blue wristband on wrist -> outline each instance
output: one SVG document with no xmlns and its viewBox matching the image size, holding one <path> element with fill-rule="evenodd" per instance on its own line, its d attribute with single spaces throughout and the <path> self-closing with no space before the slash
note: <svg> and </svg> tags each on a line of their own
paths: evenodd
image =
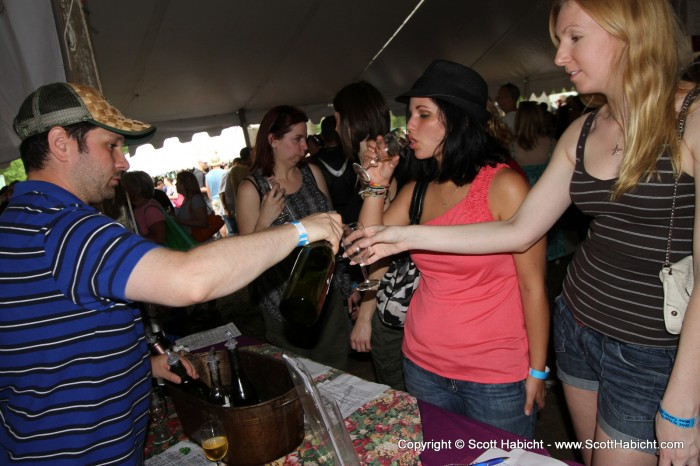
<svg viewBox="0 0 700 466">
<path fill-rule="evenodd" d="M 299 222 L 295 221 L 290 223 L 294 226 L 295 226 L 298 232 L 298 242 L 297 247 L 302 246 L 309 244 L 308 235 L 307 231 L 303 225 Z"/>
<path fill-rule="evenodd" d="M 696 422 L 696 418 L 679 418 L 674 416 L 670 414 L 666 411 L 659 405 L 659 412 L 662 418 L 663 419 L 679 427 L 684 428 L 691 428 L 695 427 Z"/>
<path fill-rule="evenodd" d="M 545 380 L 548 378 L 550 371 L 549 367 L 545 366 L 545 371 L 539 371 L 532 368 L 529 369 L 529 375 L 536 379 Z"/>
</svg>

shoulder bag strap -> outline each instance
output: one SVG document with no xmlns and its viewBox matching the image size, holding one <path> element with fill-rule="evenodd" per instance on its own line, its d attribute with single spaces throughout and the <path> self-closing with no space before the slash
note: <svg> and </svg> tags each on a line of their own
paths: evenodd
<svg viewBox="0 0 700 466">
<path fill-rule="evenodd" d="M 424 197 L 427 187 L 429 183 L 427 180 L 418 180 L 415 185 L 413 191 L 412 198 L 409 211 L 410 220 L 410 224 L 419 224 L 421 215 L 422 215 Z"/>
<path fill-rule="evenodd" d="M 679 139 L 682 139 L 685 129 L 685 123 L 688 111 L 693 102 L 694 102 L 700 93 L 700 85 L 688 93 L 685 98 L 678 117 L 678 135 Z M 681 173 L 680 173 L 675 178 L 669 229 L 665 259 L 663 267 L 670 267 L 670 258 L 672 238 L 672 233 L 674 222 L 676 200 L 678 183 Z"/>
</svg>

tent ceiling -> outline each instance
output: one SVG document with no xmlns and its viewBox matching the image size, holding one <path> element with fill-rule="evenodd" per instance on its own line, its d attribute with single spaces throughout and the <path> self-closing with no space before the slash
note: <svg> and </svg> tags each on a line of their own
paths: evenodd
<svg viewBox="0 0 700 466">
<path fill-rule="evenodd" d="M 165 138 L 176 136 L 184 141 L 200 130 L 215 135 L 222 129 L 239 123 L 236 111 L 244 109 L 248 123 L 256 123 L 270 107 L 284 103 L 300 106 L 316 121 L 332 112 L 329 104 L 339 88 L 357 79 L 365 79 L 380 89 L 391 103 L 396 95 L 407 89 L 434 58 L 446 58 L 472 67 L 484 76 L 494 97 L 499 85 L 508 81 L 518 84 L 525 95 L 571 86 L 563 72 L 553 64 L 555 50 L 548 36 L 548 13 L 550 0 L 459 0 L 205 0 L 198 2 L 187 0 L 74 0 L 84 6 L 104 95 L 126 114 L 153 123 L 159 127 L 153 142 L 157 147 Z M 41 49 L 52 70 L 61 69 L 57 46 L 43 47 L 44 36 L 60 36 L 52 27 L 28 28 L 26 18 L 51 4 L 45 0 L 0 0 L 6 11 L 0 11 L 0 34 L 15 37 L 4 41 L 0 49 L 10 49 L 8 68 L 23 71 L 3 78 L 20 84 L 12 87 L 23 90 L 1 96 L 3 130 L 11 128 L 11 117 L 25 94 L 41 84 L 57 80 L 56 73 L 42 72 L 41 67 L 27 67 L 24 48 Z M 11 133 L 0 146 L 0 162 L 16 158 L 18 141 Z M 24 10 L 25 18 L 16 18 L 9 14 L 18 9 Z"/>
<path fill-rule="evenodd" d="M 236 110 L 245 109 L 248 123 L 256 123 L 270 107 L 284 103 L 301 106 L 315 121 L 333 111 L 329 106 L 337 90 L 353 80 L 364 79 L 375 85 L 391 100 L 409 87 L 433 58 L 447 58 L 473 67 L 487 79 L 492 97 L 500 84 L 511 80 L 527 92 L 560 89 L 568 84 L 564 73 L 553 64 L 554 49 L 547 33 L 549 1 L 493 0 L 487 2 L 442 0 L 336 0 L 254 1 L 208 0 L 200 3 L 187 0 L 121 0 L 116 2 L 85 0 L 93 45 L 104 93 L 120 110 L 158 125 L 157 141 L 175 135 L 186 141 L 193 132 L 207 130 L 214 132 L 238 123 Z M 373 62 L 373 58 L 406 20 L 406 24 Z"/>
</svg>

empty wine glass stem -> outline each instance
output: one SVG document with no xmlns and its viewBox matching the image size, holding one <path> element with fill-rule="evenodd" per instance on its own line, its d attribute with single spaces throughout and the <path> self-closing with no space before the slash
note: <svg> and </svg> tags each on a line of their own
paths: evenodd
<svg viewBox="0 0 700 466">
<path fill-rule="evenodd" d="M 365 265 L 360 264 L 360 268 L 362 272 L 364 278 L 364 282 L 367 283 L 369 282 L 369 279 L 367 271 Z"/>
</svg>

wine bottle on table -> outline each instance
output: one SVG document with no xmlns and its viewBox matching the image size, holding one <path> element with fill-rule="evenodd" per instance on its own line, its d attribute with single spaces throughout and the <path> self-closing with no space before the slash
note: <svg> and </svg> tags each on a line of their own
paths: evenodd
<svg viewBox="0 0 700 466">
<path fill-rule="evenodd" d="M 236 339 L 230 331 L 226 331 L 227 341 L 226 346 L 228 351 L 231 374 L 231 387 L 229 392 L 230 402 L 234 407 L 247 406 L 259 403 L 261 401 L 257 392 L 243 370 L 240 362 Z"/>
<path fill-rule="evenodd" d="M 226 393 L 221 380 L 219 365 L 219 361 L 216 356 L 214 347 L 212 347 L 208 354 L 207 361 L 209 369 L 211 382 L 209 394 L 209 401 L 214 404 L 221 405 L 225 407 L 230 407 L 229 398 Z"/>
<path fill-rule="evenodd" d="M 176 354 L 167 349 L 166 348 L 167 361 L 170 367 L 171 371 L 181 378 L 181 382 L 179 385 L 183 391 L 204 401 L 209 401 L 209 387 L 204 383 L 199 380 L 193 378 L 188 375 L 186 369 Z M 172 385 L 178 386 L 176 383 Z"/>
<path fill-rule="evenodd" d="M 333 275 L 335 263 L 335 256 L 328 241 L 317 241 L 303 246 L 299 252 L 297 248 L 293 253 L 298 252 L 297 257 L 288 281 L 284 290 L 280 304 L 280 312 L 291 323 L 303 326 L 309 326 L 315 323 L 320 315 Z"/>
</svg>

